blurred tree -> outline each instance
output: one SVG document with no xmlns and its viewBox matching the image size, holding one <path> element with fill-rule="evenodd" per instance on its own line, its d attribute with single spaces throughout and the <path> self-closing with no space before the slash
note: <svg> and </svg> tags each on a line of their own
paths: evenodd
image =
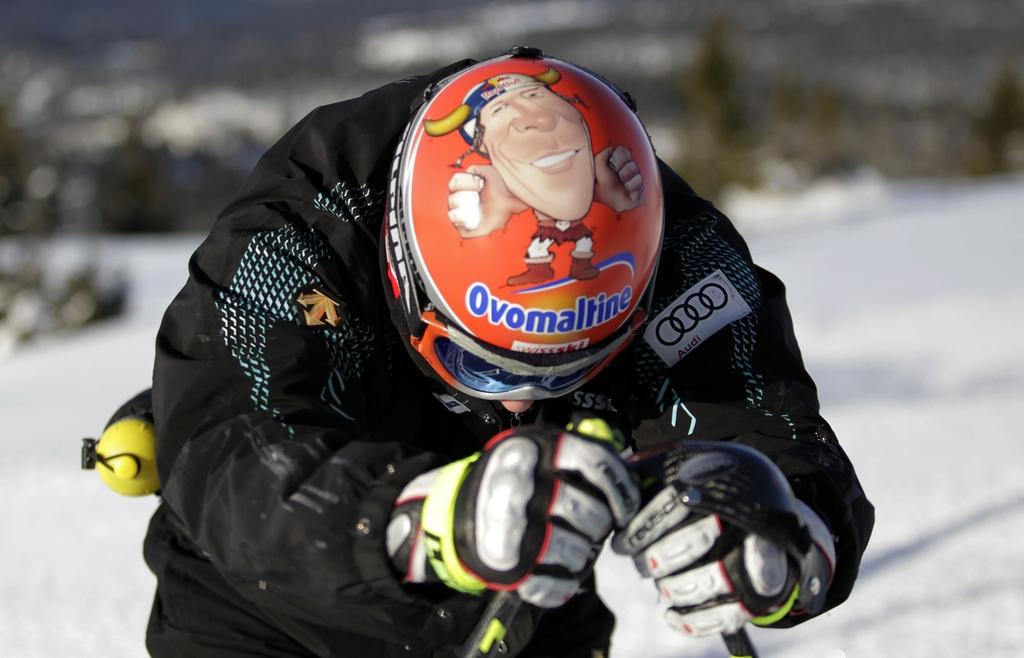
<svg viewBox="0 0 1024 658">
<path fill-rule="evenodd" d="M 6 108 L 0 103 L 0 236 L 15 234 L 43 235 L 52 232 L 56 221 L 57 209 L 55 193 L 59 185 L 60 177 L 56 168 L 40 163 L 39 148 L 38 144 L 27 139 L 8 118 Z"/>
<path fill-rule="evenodd" d="M 8 118 L 6 107 L 0 103 L 0 236 L 16 232 L 20 225 L 24 209 L 25 183 L 29 168 L 27 156 L 27 149 L 21 136 Z"/>
<path fill-rule="evenodd" d="M 714 18 L 702 34 L 698 53 L 689 80 L 689 96 L 695 109 L 708 124 L 716 139 L 724 145 L 741 144 L 749 134 L 750 124 L 743 105 L 741 84 L 742 65 L 734 43 L 733 27 L 725 15 Z"/>
<path fill-rule="evenodd" d="M 771 101 L 765 105 L 768 117 L 763 128 L 763 156 L 773 161 L 781 160 L 806 177 L 825 175 L 848 169 L 855 160 L 851 123 L 847 107 L 847 99 L 835 88 L 825 83 L 806 86 L 792 72 L 785 70 L 778 73 L 771 87 L 770 95 Z"/>
<path fill-rule="evenodd" d="M 130 127 L 126 139 L 111 152 L 96 174 L 97 199 L 96 204 L 99 213 L 100 229 L 108 232 L 125 233 L 163 232 L 175 230 L 176 198 L 161 159 L 162 152 L 145 144 L 141 134 L 140 121 L 130 121 Z"/>
<path fill-rule="evenodd" d="M 842 133 L 845 119 L 845 113 L 843 99 L 835 89 L 824 85 L 820 85 L 811 93 L 808 106 L 810 142 L 806 156 L 810 161 L 813 172 L 818 175 L 834 173 L 848 167 L 849 157 L 843 141 Z"/>
<path fill-rule="evenodd" d="M 1014 67 L 1008 63 L 994 81 L 985 107 L 972 123 L 972 137 L 966 158 L 966 171 L 973 175 L 985 175 L 1005 172 L 1022 165 L 1012 157 L 1014 148 L 1020 148 L 1019 144 L 1024 138 L 1024 96 Z"/>
<path fill-rule="evenodd" d="M 683 174 L 700 193 L 715 198 L 729 182 L 754 183 L 756 170 L 751 153 L 754 142 L 754 130 L 744 99 L 742 60 L 735 45 L 733 28 L 726 16 L 718 16 L 712 20 L 701 34 L 695 59 L 692 66 L 685 74 L 681 85 L 682 99 L 687 111 L 684 131 L 687 148 L 679 167 Z"/>
<path fill-rule="evenodd" d="M 775 120 L 787 124 L 796 124 L 802 121 L 805 115 L 806 91 L 796 75 L 789 71 L 780 71 L 775 79 L 771 96 L 772 98 L 771 107 Z"/>
</svg>

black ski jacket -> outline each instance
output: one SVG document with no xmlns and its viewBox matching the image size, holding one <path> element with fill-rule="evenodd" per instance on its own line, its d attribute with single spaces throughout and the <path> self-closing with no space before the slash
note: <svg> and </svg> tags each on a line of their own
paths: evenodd
<svg viewBox="0 0 1024 658">
<path fill-rule="evenodd" d="M 563 422 L 573 410 L 590 410 L 615 420 L 641 447 L 686 437 L 743 442 L 768 454 L 786 473 L 799 497 L 819 512 L 836 537 L 838 570 L 829 594 L 830 608 L 849 596 L 874 518 L 848 459 L 819 413 L 814 384 L 804 369 L 779 279 L 752 264 L 747 247 L 727 219 L 663 165 L 666 229 L 651 315 L 658 313 L 708 275 L 720 269 L 754 312 L 712 335 L 670 369 L 641 338 L 592 382 L 565 398 L 535 404 L 528 417 L 513 417 L 499 406 L 447 391 L 414 365 L 391 318 L 381 264 L 381 232 L 387 175 L 395 144 L 428 84 L 467 64 L 462 62 L 429 75 L 398 81 L 359 98 L 315 109 L 270 149 L 189 262 L 189 280 L 167 310 L 158 334 L 153 393 L 162 496 L 178 527 L 242 597 L 316 656 L 442 655 L 464 640 L 482 612 L 484 600 L 446 590 L 404 587 L 385 554 L 384 533 L 395 496 L 415 475 L 477 450 L 495 432 L 515 422 Z M 298 297 L 315 289 L 342 303 L 340 325 L 306 326 Z M 513 653 L 522 651 L 542 613 L 527 606 L 508 642 Z"/>
</svg>

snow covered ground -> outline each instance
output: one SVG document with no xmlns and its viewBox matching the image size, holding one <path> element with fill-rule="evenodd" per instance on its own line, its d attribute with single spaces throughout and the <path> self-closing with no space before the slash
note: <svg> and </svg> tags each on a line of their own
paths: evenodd
<svg viewBox="0 0 1024 658">
<path fill-rule="evenodd" d="M 1024 640 L 1024 446 L 1017 434 L 1024 425 L 1024 282 L 1024 180 L 1014 179 L 971 185 L 929 183 L 836 187 L 794 200 L 745 199 L 735 210 L 749 235 L 756 260 L 786 280 L 805 359 L 820 388 L 824 412 L 844 444 L 877 511 L 877 526 L 851 600 L 830 614 L 792 630 L 751 632 L 763 656 L 792 658 L 1020 656 Z M 0 437 L 8 450 L 0 470 L 0 655 L 13 658 L 98 656 L 124 658 L 144 656 L 143 635 L 154 583 L 141 560 L 140 544 L 154 500 L 120 498 L 106 491 L 94 475 L 78 472 L 78 438 L 99 432 L 113 407 L 146 384 L 151 370 L 153 337 L 163 308 L 184 280 L 186 259 L 198 238 L 177 238 L 166 241 L 119 240 L 95 246 L 100 256 L 122 262 L 137 283 L 128 317 L 67 337 L 35 343 L 0 363 Z M 725 655 L 718 640 L 690 641 L 664 628 L 652 585 L 637 582 L 627 561 L 609 554 L 599 564 L 600 589 L 619 615 L 615 656 L 712 658 Z"/>
</svg>

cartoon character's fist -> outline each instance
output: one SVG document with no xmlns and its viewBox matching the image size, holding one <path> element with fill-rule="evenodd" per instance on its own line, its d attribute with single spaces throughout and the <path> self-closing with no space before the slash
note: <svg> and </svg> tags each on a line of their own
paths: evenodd
<svg viewBox="0 0 1024 658">
<path fill-rule="evenodd" d="M 606 147 L 595 156 L 596 181 L 595 190 L 595 199 L 618 212 L 635 208 L 643 203 L 643 182 L 640 170 L 633 158 L 630 150 L 621 145 L 614 147 Z"/>
<path fill-rule="evenodd" d="M 465 172 L 455 173 L 449 181 L 448 216 L 462 237 L 466 238 L 486 235 L 505 226 L 512 215 L 525 210 L 527 206 L 509 191 L 499 173 L 493 166 L 471 166 Z"/>
</svg>

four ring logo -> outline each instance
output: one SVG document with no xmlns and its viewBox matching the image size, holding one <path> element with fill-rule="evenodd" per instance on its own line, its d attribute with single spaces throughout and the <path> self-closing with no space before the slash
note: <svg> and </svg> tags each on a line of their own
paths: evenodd
<svg viewBox="0 0 1024 658">
<path fill-rule="evenodd" d="M 644 332 L 644 340 L 668 367 L 673 366 L 713 335 L 733 322 L 750 314 L 752 310 L 742 295 L 724 273 L 719 268 L 684 291 L 649 322 Z"/>
<path fill-rule="evenodd" d="M 678 344 L 686 334 L 694 330 L 702 320 L 709 318 L 714 312 L 725 308 L 730 300 L 725 288 L 717 283 L 709 282 L 702 286 L 695 292 L 686 297 L 672 309 L 670 313 L 658 321 L 655 327 L 655 335 L 659 342 L 666 346 L 672 346 Z"/>
</svg>

